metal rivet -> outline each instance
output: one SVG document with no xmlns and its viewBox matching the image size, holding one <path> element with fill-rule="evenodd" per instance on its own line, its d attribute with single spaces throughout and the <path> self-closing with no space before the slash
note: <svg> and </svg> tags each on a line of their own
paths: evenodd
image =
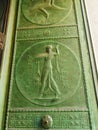
<svg viewBox="0 0 98 130">
<path fill-rule="evenodd" d="M 43 128 L 47 129 L 51 128 L 53 124 L 53 120 L 51 116 L 48 115 L 44 115 L 46 116 L 43 116 L 41 123 Z"/>
</svg>

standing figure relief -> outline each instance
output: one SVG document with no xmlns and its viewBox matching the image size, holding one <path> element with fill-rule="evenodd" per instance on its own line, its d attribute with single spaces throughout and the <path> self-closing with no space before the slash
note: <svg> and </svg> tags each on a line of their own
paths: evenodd
<svg viewBox="0 0 98 130">
<path fill-rule="evenodd" d="M 39 54 L 35 57 L 38 58 L 44 58 L 44 62 L 42 71 L 41 76 L 41 81 L 42 87 L 40 93 L 40 99 L 42 97 L 46 88 L 49 88 L 54 94 L 55 92 L 56 98 L 59 98 L 61 94 L 61 93 L 57 84 L 54 78 L 53 71 L 52 59 L 56 56 L 59 55 L 58 45 L 56 48 L 56 52 L 53 51 L 53 49 L 52 45 L 48 45 L 46 48 L 46 52 L 44 53 Z"/>
</svg>

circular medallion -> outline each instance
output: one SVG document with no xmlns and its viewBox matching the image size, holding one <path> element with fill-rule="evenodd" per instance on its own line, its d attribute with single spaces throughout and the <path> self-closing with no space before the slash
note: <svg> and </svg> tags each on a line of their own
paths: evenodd
<svg viewBox="0 0 98 130">
<path fill-rule="evenodd" d="M 22 9 L 23 15 L 24 15 L 26 19 L 35 24 L 44 25 L 49 25 L 57 23 L 63 20 L 69 15 L 72 5 L 72 0 L 23 0 L 22 5 Z"/>
<path fill-rule="evenodd" d="M 76 91 L 79 85 L 81 75 L 81 71 L 78 59 L 77 58 L 72 50 L 63 44 L 57 42 L 51 41 L 47 41 L 43 42 L 40 42 L 26 49 L 21 56 L 16 65 L 16 81 L 18 88 L 23 96 L 30 101 L 35 104 L 36 104 L 44 106 L 50 106 L 58 104 L 63 102 L 73 95 Z"/>
</svg>

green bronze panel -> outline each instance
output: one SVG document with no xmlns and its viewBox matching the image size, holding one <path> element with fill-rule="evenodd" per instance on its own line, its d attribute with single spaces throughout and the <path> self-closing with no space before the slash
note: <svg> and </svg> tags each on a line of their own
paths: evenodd
<svg viewBox="0 0 98 130">
<path fill-rule="evenodd" d="M 78 62 L 78 60 L 74 53 L 66 46 L 60 43 L 49 41 L 43 41 L 45 42 L 40 42 L 33 45 L 25 50 L 19 59 L 16 65 L 16 74 L 15 72 L 16 78 L 16 83 L 18 88 L 24 97 L 26 98 L 30 101 L 36 104 L 42 105 L 44 106 L 48 106 L 60 103 L 72 96 L 75 92 L 79 86 L 81 74 L 80 66 Z M 69 78 L 69 76 L 72 81 L 73 82 L 70 82 Z M 72 68 L 71 64 L 73 64 L 74 68 Z M 51 51 L 48 53 L 46 52 Z M 72 74 L 76 73 L 75 74 L 75 75 Z M 71 92 L 70 90 L 71 88 Z"/>
<path fill-rule="evenodd" d="M 92 104 L 91 97 L 95 98 L 94 97 L 93 89 L 94 87 L 90 65 L 86 35 L 84 25 L 80 3 L 80 0 L 20 0 L 19 3 L 18 14 L 18 18 L 17 22 L 14 52 L 12 67 L 10 82 L 10 87 L 8 105 L 6 121 L 6 130 L 41 130 L 44 128 L 41 126 L 46 126 L 47 129 L 50 123 L 51 130 L 97 130 L 94 124 L 94 119 L 92 111 L 92 107 L 94 106 L 94 111 L 96 111 L 96 106 Z M 47 119 L 46 124 L 41 125 L 42 119 Z"/>
<path fill-rule="evenodd" d="M 89 125 L 89 119 L 88 112 L 61 112 L 33 112 L 27 111 L 29 112 L 10 112 L 8 125 L 9 129 L 7 130 L 11 130 L 12 128 L 16 128 L 18 129 L 22 127 L 23 128 L 29 128 L 29 129 L 33 127 L 34 128 L 40 128 L 42 129 L 40 121 L 43 116 L 48 114 L 52 117 L 53 121 L 53 125 L 52 129 L 76 129 L 80 130 L 78 129 L 82 129 L 86 130 L 85 129 L 89 130 L 90 126 Z"/>
<path fill-rule="evenodd" d="M 45 28 L 41 27 L 28 29 L 21 29 L 23 30 L 19 29 L 17 31 L 17 41 L 26 40 L 39 40 L 52 39 L 56 39 L 60 38 L 58 39 L 62 38 L 60 39 L 65 38 L 76 38 L 78 37 L 78 33 L 77 26 L 75 25 L 65 26 L 64 24 L 63 26 L 57 25 L 59 26 L 49 27 L 43 27 Z M 62 33 L 59 33 L 60 32 Z"/>
<path fill-rule="evenodd" d="M 48 1 L 50 0 L 42 1 L 44 0 L 35 1 L 27 0 L 29 1 L 23 0 L 22 3 L 22 12 L 25 18 L 31 22 L 32 23 L 38 24 L 41 25 L 49 25 L 57 23 L 64 20 L 68 15 L 71 9 L 72 5 L 72 0 L 64 0 L 58 1 L 60 0 L 53 1 L 55 0 L 50 1 L 52 0 Z"/>
<path fill-rule="evenodd" d="M 33 102 L 34 104 L 38 104 L 44 106 L 52 106 L 56 104 L 61 107 L 65 106 L 65 101 L 68 106 L 72 105 L 73 107 L 77 106 L 86 107 L 86 103 L 84 93 L 83 76 L 81 72 L 81 67 L 79 57 L 79 52 L 77 52 L 77 57 L 75 52 L 73 52 L 71 48 L 75 49 L 73 50 L 79 49 L 75 47 L 72 46 L 79 44 L 77 40 L 74 41 L 74 45 L 68 45 L 69 43 L 65 44 L 67 45 L 62 44 L 67 42 L 67 40 L 63 41 L 63 43 L 62 43 L 55 41 L 49 41 L 45 41 L 36 43 L 34 42 L 27 42 L 23 43 L 23 41 L 17 43 L 16 59 L 14 64 L 15 66 L 14 76 L 12 76 L 13 83 L 10 85 L 15 87 L 11 89 L 13 92 L 12 95 L 13 99 L 12 97 L 11 107 L 20 107 L 20 103 L 17 102 L 17 98 L 21 96 L 22 96 L 27 99 L 27 101 Z M 47 51 L 46 53 L 46 49 L 48 46 L 52 46 L 53 50 L 52 54 L 52 58 L 50 61 L 51 65 L 47 62 L 49 62 L 48 57 L 46 57 Z M 44 85 L 43 85 L 45 82 L 45 88 L 44 92 L 43 92 L 40 92 Z M 78 100 L 80 101 L 75 101 L 76 98 L 75 93 L 77 92 Z M 74 67 L 70 66 L 73 62 Z M 82 89 L 82 93 L 80 95 L 79 93 Z M 41 96 L 41 93 L 42 93 L 42 97 L 39 97 L 39 93 Z M 21 104 L 21 106 L 24 102 L 24 98 Z M 50 68 L 51 69 L 51 73 L 49 73 Z M 70 76 L 71 81 L 70 83 L 69 78 Z M 40 107 L 38 106 L 34 105 L 36 106 L 34 107 Z M 43 80 L 46 78 L 46 81 Z M 18 95 L 16 94 L 20 94 L 20 96 Z M 72 100 L 74 100 L 73 102 L 72 104 Z M 60 104 L 58 103 L 62 103 L 62 105 Z M 30 44 L 35 43 L 32 45 Z M 72 74 L 75 73 L 75 75 Z M 67 99 L 71 98 L 70 99 L 70 100 Z M 33 86 L 32 84 L 33 81 Z M 71 89 L 72 91 L 69 90 Z M 81 98 L 82 95 L 82 100 Z"/>
</svg>

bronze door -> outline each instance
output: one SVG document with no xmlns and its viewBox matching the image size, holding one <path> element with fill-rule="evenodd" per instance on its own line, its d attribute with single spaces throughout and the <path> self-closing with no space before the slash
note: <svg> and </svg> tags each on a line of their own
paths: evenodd
<svg viewBox="0 0 98 130">
<path fill-rule="evenodd" d="M 14 46 L 14 50 L 9 88 L 9 94 L 5 130 L 40 130 L 44 129 L 59 130 L 98 130 L 97 123 L 98 120 L 96 100 L 95 86 L 92 73 L 90 55 L 89 40 L 86 22 L 85 12 L 84 8 L 84 4 L 82 0 L 19 0 L 17 12 L 18 12 L 16 29 Z"/>
</svg>

